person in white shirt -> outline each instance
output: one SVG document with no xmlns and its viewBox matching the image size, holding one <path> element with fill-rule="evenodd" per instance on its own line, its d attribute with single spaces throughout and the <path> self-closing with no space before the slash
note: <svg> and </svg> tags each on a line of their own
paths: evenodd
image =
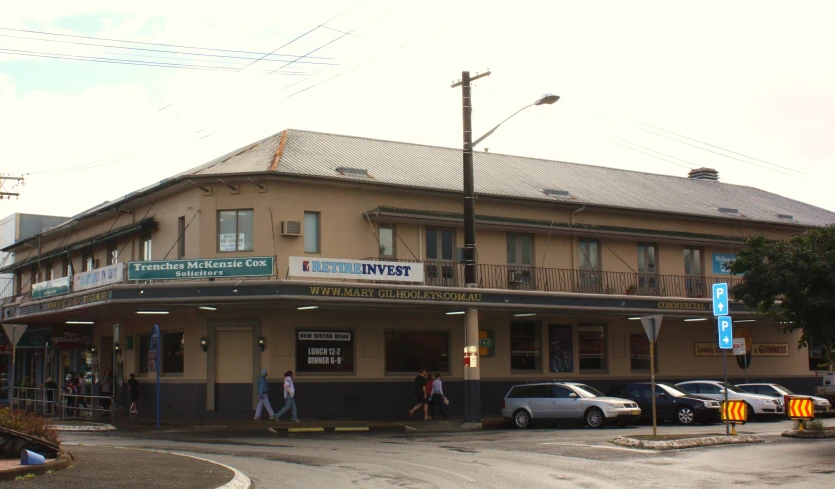
<svg viewBox="0 0 835 489">
<path fill-rule="evenodd" d="M 279 412 L 275 413 L 275 420 L 280 421 L 281 416 L 282 416 L 292 409 L 291 422 L 299 422 L 298 417 L 297 408 L 294 397 L 295 395 L 295 387 L 292 379 L 293 375 L 293 371 L 289 370 L 285 372 L 284 387 L 283 385 L 284 391 L 285 405 Z"/>
<path fill-rule="evenodd" d="M 437 419 L 437 410 L 440 409 L 441 418 L 445 419 L 447 418 L 446 407 L 446 399 L 444 395 L 442 386 L 441 373 L 436 373 L 434 381 L 432 385 L 431 397 L 433 400 L 434 407 L 433 412 L 433 418 Z"/>
</svg>

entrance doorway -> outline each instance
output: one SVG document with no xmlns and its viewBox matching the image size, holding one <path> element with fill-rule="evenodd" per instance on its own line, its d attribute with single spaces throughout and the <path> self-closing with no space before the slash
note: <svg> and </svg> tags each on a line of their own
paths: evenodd
<svg viewBox="0 0 835 489">
<path fill-rule="evenodd" d="M 254 333 L 252 328 L 230 328 L 217 328 L 215 338 L 215 358 L 216 410 L 221 411 L 249 410 L 253 401 L 253 357 Z"/>
</svg>

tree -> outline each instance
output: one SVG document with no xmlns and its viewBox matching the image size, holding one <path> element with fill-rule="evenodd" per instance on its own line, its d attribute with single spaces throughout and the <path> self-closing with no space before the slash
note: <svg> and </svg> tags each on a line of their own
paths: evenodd
<svg viewBox="0 0 835 489">
<path fill-rule="evenodd" d="M 744 274 L 743 281 L 731 290 L 733 298 L 742 302 L 749 308 L 779 321 L 779 328 L 786 333 L 800 329 L 803 333 L 798 346 L 821 345 L 824 349 L 831 368 L 835 350 L 835 224 L 826 227 L 812 228 L 785 241 L 772 241 L 763 236 L 748 239 L 729 267 L 731 272 L 736 275 Z"/>
</svg>

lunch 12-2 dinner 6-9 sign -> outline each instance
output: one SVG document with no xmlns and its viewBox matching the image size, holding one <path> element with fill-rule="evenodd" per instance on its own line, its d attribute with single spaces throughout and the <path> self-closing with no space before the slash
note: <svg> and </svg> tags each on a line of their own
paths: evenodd
<svg viewBox="0 0 835 489">
<path fill-rule="evenodd" d="M 297 372 L 346 373 L 352 373 L 354 369 L 354 353 L 353 334 L 349 331 L 321 331 L 299 330 L 297 334 Z"/>
</svg>

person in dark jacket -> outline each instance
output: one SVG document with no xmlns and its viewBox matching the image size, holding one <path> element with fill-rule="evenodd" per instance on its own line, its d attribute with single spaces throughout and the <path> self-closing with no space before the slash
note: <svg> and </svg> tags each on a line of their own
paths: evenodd
<svg viewBox="0 0 835 489">
<path fill-rule="evenodd" d="M 135 377 L 135 373 L 130 373 L 130 378 L 128 382 L 128 386 L 131 400 L 130 414 L 134 414 L 138 415 L 138 404 L 139 398 L 141 391 L 141 386 Z"/>
</svg>

